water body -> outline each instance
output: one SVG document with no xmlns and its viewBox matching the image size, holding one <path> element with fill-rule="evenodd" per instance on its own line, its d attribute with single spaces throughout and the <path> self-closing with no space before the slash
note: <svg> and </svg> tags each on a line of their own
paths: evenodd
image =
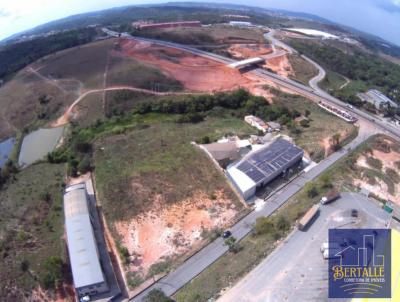
<svg viewBox="0 0 400 302">
<path fill-rule="evenodd" d="M 57 127 L 48 129 L 42 128 L 35 131 L 25 136 L 23 140 L 19 157 L 19 165 L 22 167 L 29 165 L 37 161 L 42 159 L 50 152 L 56 147 L 63 134 L 64 127 Z"/>
<path fill-rule="evenodd" d="M 3 167 L 9 158 L 10 154 L 12 151 L 14 147 L 15 143 L 15 138 L 9 138 L 1 142 L 0 143 L 0 168 Z"/>
</svg>

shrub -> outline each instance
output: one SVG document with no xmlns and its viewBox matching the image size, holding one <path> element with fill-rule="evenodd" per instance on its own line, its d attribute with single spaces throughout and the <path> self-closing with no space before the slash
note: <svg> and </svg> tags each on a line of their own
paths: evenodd
<svg viewBox="0 0 400 302">
<path fill-rule="evenodd" d="M 254 227 L 253 232 L 255 235 L 259 235 L 271 233 L 275 232 L 275 227 L 273 223 L 271 222 L 270 218 L 266 217 L 261 217 L 257 219 Z"/>
<path fill-rule="evenodd" d="M 26 260 L 21 261 L 20 265 L 21 271 L 26 272 L 29 268 L 29 261 L 25 259 Z"/>
<path fill-rule="evenodd" d="M 64 149 L 57 149 L 47 154 L 47 159 L 49 163 L 63 163 L 68 161 L 69 156 L 68 152 Z"/>
<path fill-rule="evenodd" d="M 174 300 L 166 296 L 161 290 L 157 289 L 152 289 L 146 297 L 145 300 L 145 302 L 173 302 Z"/>
<path fill-rule="evenodd" d="M 227 246 L 228 246 L 229 253 L 230 252 L 237 253 L 240 249 L 240 248 L 235 237 L 234 238 L 233 236 L 226 239 L 225 238 L 224 245 Z"/>
<path fill-rule="evenodd" d="M 378 170 L 381 170 L 383 166 L 382 161 L 376 158 L 372 157 L 367 157 L 366 161 L 369 166 Z"/>
<path fill-rule="evenodd" d="M 318 193 L 318 189 L 315 184 L 310 182 L 310 183 L 307 184 L 306 187 L 307 196 L 310 198 L 314 198 L 314 197 L 318 196 L 319 192 Z"/>
<path fill-rule="evenodd" d="M 127 265 L 130 261 L 130 255 L 129 251 L 126 247 L 119 245 L 118 246 L 118 250 L 120 254 L 125 265 Z"/>
<path fill-rule="evenodd" d="M 209 137 L 210 136 L 204 136 L 205 137 L 202 137 L 200 142 L 202 143 L 200 144 L 209 144 L 211 141 Z"/>
<path fill-rule="evenodd" d="M 56 256 L 53 256 L 48 258 L 42 263 L 42 267 L 45 269 L 44 273 L 42 273 L 41 278 L 42 285 L 43 285 L 45 289 L 54 288 L 58 282 L 62 280 L 62 270 L 63 262 L 61 258 Z"/>
<path fill-rule="evenodd" d="M 127 276 L 127 281 L 128 285 L 130 288 L 134 288 L 138 286 L 143 282 L 143 278 L 140 276 L 138 272 L 133 272 L 131 271 L 127 273 L 126 278 Z"/>
<path fill-rule="evenodd" d="M 398 173 L 393 169 L 389 168 L 387 168 L 386 171 L 387 176 L 395 183 L 399 183 L 400 181 L 400 177 Z"/>
<path fill-rule="evenodd" d="M 301 120 L 299 124 L 303 127 L 306 128 L 308 128 L 310 125 L 310 121 L 306 119 L 302 119 L 304 120 Z"/>
<path fill-rule="evenodd" d="M 281 231 L 286 231 L 290 228 L 290 224 L 286 217 L 285 217 L 282 215 L 281 214 L 277 220 L 276 224 L 276 228 Z"/>
<path fill-rule="evenodd" d="M 177 123 L 198 123 L 203 121 L 204 120 L 204 116 L 202 114 L 196 113 L 191 113 L 180 116 L 177 120 L 176 119 Z"/>
<path fill-rule="evenodd" d="M 85 155 L 79 163 L 77 167 L 77 168 L 80 173 L 84 174 L 92 170 L 90 158 L 88 155 Z"/>
</svg>

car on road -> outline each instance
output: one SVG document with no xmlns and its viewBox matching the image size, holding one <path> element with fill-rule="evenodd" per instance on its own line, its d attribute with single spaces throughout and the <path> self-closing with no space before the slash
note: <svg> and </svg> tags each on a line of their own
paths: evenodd
<svg viewBox="0 0 400 302">
<path fill-rule="evenodd" d="M 358 210 L 354 209 L 352 209 L 351 212 L 351 217 L 358 217 Z"/>
<path fill-rule="evenodd" d="M 224 239 L 228 238 L 232 235 L 231 231 L 227 230 L 223 232 L 222 236 Z"/>
</svg>

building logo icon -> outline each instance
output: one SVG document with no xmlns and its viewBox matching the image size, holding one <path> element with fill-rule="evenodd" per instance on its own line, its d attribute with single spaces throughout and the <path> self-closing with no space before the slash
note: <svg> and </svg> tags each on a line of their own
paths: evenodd
<svg viewBox="0 0 400 302">
<path fill-rule="evenodd" d="M 391 229 L 329 229 L 329 245 L 336 247 L 329 249 L 329 298 L 391 298 Z"/>
</svg>

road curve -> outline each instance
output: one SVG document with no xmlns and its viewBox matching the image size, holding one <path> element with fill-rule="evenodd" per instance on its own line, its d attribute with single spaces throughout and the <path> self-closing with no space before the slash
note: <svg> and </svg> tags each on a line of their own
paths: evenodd
<svg viewBox="0 0 400 302">
<path fill-rule="evenodd" d="M 324 92 L 318 85 L 318 83 L 322 81 L 325 77 L 326 75 L 326 71 L 318 64 L 306 56 L 305 55 L 301 55 L 301 57 L 314 66 L 318 71 L 318 75 L 309 80 L 309 85 L 314 91 L 318 91 L 320 93 Z"/>
<path fill-rule="evenodd" d="M 80 95 L 68 108 L 62 116 L 58 118 L 55 122 L 52 123 L 52 127 L 58 127 L 67 124 L 72 114 L 73 109 L 77 105 L 87 96 L 94 93 L 101 92 L 111 91 L 126 90 L 137 92 L 141 92 L 160 96 L 173 95 L 187 95 L 200 94 L 196 92 L 159 92 L 151 90 L 140 88 L 129 86 L 115 86 L 90 90 L 89 90 Z"/>
<path fill-rule="evenodd" d="M 349 108 L 346 103 L 330 95 L 321 89 L 316 91 L 310 87 L 304 85 L 295 81 L 260 68 L 259 68 L 249 72 L 274 83 L 278 85 L 305 97 L 315 102 L 323 101 L 349 112 L 366 123 L 370 124 L 371 127 L 377 128 L 383 133 L 392 136 L 395 140 L 400 140 L 400 129 L 379 117 L 373 116 L 356 108 Z M 237 60 L 227 58 L 222 56 L 175 43 L 160 40 L 138 37 L 133 37 L 128 34 L 122 34 L 121 37 L 134 40 L 148 42 L 185 51 L 200 56 L 225 64 L 237 62 Z"/>
</svg>

